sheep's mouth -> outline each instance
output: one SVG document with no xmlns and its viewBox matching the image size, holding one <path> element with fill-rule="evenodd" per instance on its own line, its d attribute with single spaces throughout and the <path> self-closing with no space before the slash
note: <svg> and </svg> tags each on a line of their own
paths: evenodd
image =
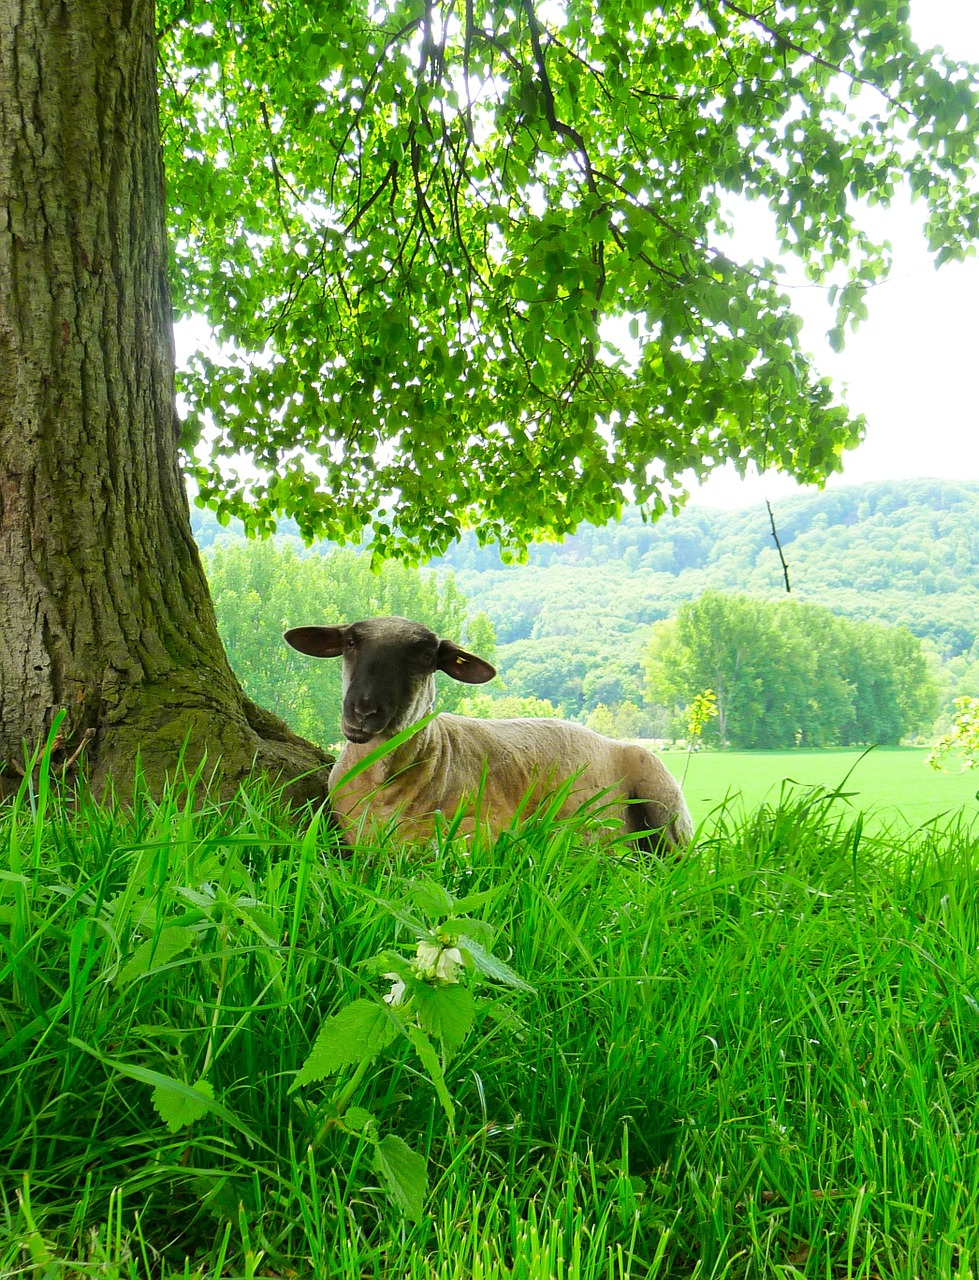
<svg viewBox="0 0 979 1280">
<path fill-rule="evenodd" d="M 366 743 L 378 735 L 374 732 L 353 726 L 344 722 L 341 726 L 344 737 L 352 743 L 360 745 Z"/>
</svg>

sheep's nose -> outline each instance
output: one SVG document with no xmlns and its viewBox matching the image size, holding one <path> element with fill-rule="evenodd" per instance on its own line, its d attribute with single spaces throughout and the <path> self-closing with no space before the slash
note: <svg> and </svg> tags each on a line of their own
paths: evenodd
<svg viewBox="0 0 979 1280">
<path fill-rule="evenodd" d="M 376 700 L 368 696 L 362 696 L 356 699 L 354 706 L 355 713 L 362 718 L 365 718 L 376 714 L 379 708 Z"/>
</svg>

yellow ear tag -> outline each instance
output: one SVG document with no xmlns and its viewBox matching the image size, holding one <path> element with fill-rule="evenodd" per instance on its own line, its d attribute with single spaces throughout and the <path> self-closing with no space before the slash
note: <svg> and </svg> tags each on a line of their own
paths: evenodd
<svg viewBox="0 0 979 1280">
<path fill-rule="evenodd" d="M 461 656 L 457 656 L 456 660 L 456 665 L 465 665 L 465 659 Z"/>
</svg>

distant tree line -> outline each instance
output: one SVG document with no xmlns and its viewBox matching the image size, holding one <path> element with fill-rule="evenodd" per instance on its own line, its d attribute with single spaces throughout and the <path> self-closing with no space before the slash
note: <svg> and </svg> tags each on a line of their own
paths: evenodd
<svg viewBox="0 0 979 1280">
<path fill-rule="evenodd" d="M 931 728 L 938 708 L 937 684 L 920 640 L 907 630 L 839 617 L 824 607 L 787 601 L 770 603 L 747 596 L 708 591 L 699 600 L 682 604 L 674 618 L 633 630 L 595 610 L 586 632 L 531 639 L 506 646 L 499 680 L 476 690 L 440 678 L 439 708 L 483 716 L 566 715 L 616 737 L 682 737 L 686 706 L 708 688 L 717 696 L 718 716 L 705 727 L 704 742 L 746 749 L 887 744 Z M 290 626 L 347 621 L 378 614 L 401 614 L 422 622 L 496 661 L 494 627 L 485 614 L 474 614 L 454 578 L 390 563 L 373 573 L 368 557 L 348 550 L 308 556 L 298 544 L 235 542 L 213 545 L 206 559 L 221 634 L 248 695 L 282 715 L 297 731 L 323 745 L 336 741 L 339 727 L 340 663 L 307 659 L 285 646 L 281 633 Z"/>
<path fill-rule="evenodd" d="M 716 696 L 718 715 L 705 726 L 703 740 L 739 749 L 782 749 L 794 746 L 821 747 L 897 743 L 904 737 L 930 729 L 939 708 L 938 689 L 919 639 L 907 630 L 841 618 L 822 606 L 788 601 L 773 604 L 744 596 L 708 591 L 698 601 L 682 604 L 675 619 L 654 625 L 647 655 L 648 693 L 653 700 L 683 708 L 707 688 Z"/>
<path fill-rule="evenodd" d="M 599 528 L 584 526 L 561 543 L 531 548 L 530 564 L 503 566 L 494 547 L 479 548 L 471 534 L 435 567 L 439 579 L 450 579 L 468 601 L 470 614 L 484 612 L 492 621 L 497 640 L 496 661 L 508 695 L 547 698 L 577 719 L 632 702 L 645 735 L 663 736 L 662 715 L 646 702 L 643 652 L 651 623 L 673 617 L 683 601 L 697 600 L 706 590 L 741 592 L 757 598 L 779 599 L 785 591 L 767 513 L 763 507 L 730 512 L 688 507 L 676 517 L 645 525 L 635 510 L 627 510 L 619 523 Z M 955 697 L 979 695 L 979 484 L 921 479 L 839 488 L 782 500 L 775 504 L 779 534 L 791 567 L 793 586 L 810 600 L 854 620 L 906 627 L 942 657 L 943 729 L 949 726 Z M 194 533 L 203 549 L 243 540 L 234 523 L 223 529 L 211 512 L 193 512 Z M 331 555 L 336 549 L 322 543 L 304 555 Z M 621 723 L 635 726 L 637 715 L 630 712 Z"/>
<path fill-rule="evenodd" d="M 676 516 L 645 525 L 636 511 L 627 509 L 621 521 L 599 528 L 584 526 L 562 542 L 532 548 L 528 565 L 502 566 L 494 547 L 479 548 L 471 534 L 443 560 L 473 604 L 493 617 L 499 645 L 579 632 L 584 636 L 596 602 L 601 619 L 614 618 L 638 629 L 673 614 L 682 601 L 697 599 L 706 590 L 738 592 L 771 599 L 785 592 L 767 511 L 763 506 L 733 511 L 687 507 Z M 979 484 L 921 479 L 850 487 L 784 499 L 774 504 L 779 537 L 791 567 L 792 583 L 811 601 L 860 620 L 907 626 L 914 634 L 932 641 L 945 661 L 970 654 L 979 637 Z"/>
<path fill-rule="evenodd" d="M 875 590 L 912 587 L 923 594 L 955 593 L 963 584 L 958 574 L 979 568 L 979 484 L 923 478 L 844 487 L 782 499 L 775 506 L 780 540 L 796 563 L 804 563 L 808 586 L 859 586 Z M 649 523 L 633 507 L 624 511 L 620 520 L 600 527 L 584 525 L 561 541 L 531 547 L 529 562 L 534 567 L 601 568 L 620 562 L 625 568 L 675 576 L 702 569 L 712 578 L 727 579 L 732 569 L 753 572 L 752 590 L 779 578 L 767 511 L 763 505 L 724 512 L 699 506 L 683 508 L 677 516 Z M 496 547 L 479 545 L 474 534 L 468 533 L 436 562 L 460 572 L 500 570 L 504 564 Z M 834 559 L 818 563 L 818 554 L 831 546 Z M 708 586 L 730 588 L 734 583 L 715 579 Z"/>
</svg>

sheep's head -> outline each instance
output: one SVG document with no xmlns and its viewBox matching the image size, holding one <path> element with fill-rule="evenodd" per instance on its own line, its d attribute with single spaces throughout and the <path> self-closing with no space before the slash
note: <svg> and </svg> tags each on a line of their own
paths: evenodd
<svg viewBox="0 0 979 1280">
<path fill-rule="evenodd" d="M 439 670 L 464 683 L 485 683 L 496 674 L 492 665 L 439 637 L 428 628 L 399 617 L 381 617 L 339 626 L 305 626 L 286 631 L 285 639 L 294 649 L 314 657 L 343 657 L 343 701 L 341 727 L 345 737 L 353 743 L 364 743 L 379 737 L 391 737 L 429 712 L 435 700 L 434 673 Z"/>
</svg>

